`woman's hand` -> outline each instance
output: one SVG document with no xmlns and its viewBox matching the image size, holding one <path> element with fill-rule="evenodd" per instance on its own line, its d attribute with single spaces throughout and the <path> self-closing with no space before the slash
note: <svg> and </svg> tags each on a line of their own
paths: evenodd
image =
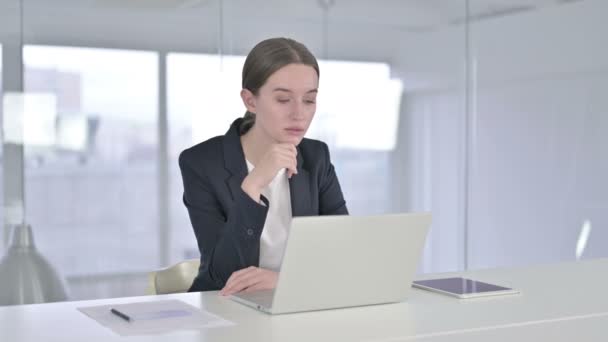
<svg viewBox="0 0 608 342">
<path fill-rule="evenodd" d="M 260 201 L 260 195 L 262 191 L 274 178 L 281 169 L 286 168 L 289 179 L 293 174 L 297 174 L 297 150 L 294 144 L 280 143 L 271 146 L 257 163 L 254 168 L 245 178 L 241 187 L 251 198 L 258 202 Z"/>
<path fill-rule="evenodd" d="M 231 295 L 238 292 L 248 292 L 260 290 L 273 289 L 275 288 L 278 278 L 279 273 L 265 269 L 252 266 L 232 273 L 223 289 L 219 293 L 220 295 L 225 296 Z"/>
</svg>

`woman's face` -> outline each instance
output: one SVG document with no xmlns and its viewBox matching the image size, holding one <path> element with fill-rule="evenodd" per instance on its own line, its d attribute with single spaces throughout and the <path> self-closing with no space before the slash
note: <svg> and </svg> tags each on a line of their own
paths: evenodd
<svg viewBox="0 0 608 342">
<path fill-rule="evenodd" d="M 257 96 L 252 95 L 249 91 L 243 90 L 246 94 L 242 94 L 249 111 L 256 113 L 256 120 L 254 128 L 260 130 L 268 137 L 278 143 L 289 143 L 298 145 L 307 131 L 316 111 L 316 100 L 318 84 L 318 75 L 313 67 L 301 64 L 289 64 L 273 73 L 267 80 L 265 84 L 261 87 Z"/>
</svg>

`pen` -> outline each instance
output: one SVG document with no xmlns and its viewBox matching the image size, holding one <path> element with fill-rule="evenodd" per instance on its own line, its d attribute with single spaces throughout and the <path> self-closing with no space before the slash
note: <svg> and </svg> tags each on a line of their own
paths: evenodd
<svg viewBox="0 0 608 342">
<path fill-rule="evenodd" d="M 127 321 L 128 322 L 130 322 L 131 318 L 127 315 L 113 308 L 111 308 L 110 312 L 121 318 Z"/>
</svg>

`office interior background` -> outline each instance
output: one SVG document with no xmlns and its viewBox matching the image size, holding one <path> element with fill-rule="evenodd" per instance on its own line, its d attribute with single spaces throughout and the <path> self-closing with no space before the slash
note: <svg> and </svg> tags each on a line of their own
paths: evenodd
<svg viewBox="0 0 608 342">
<path fill-rule="evenodd" d="M 2 174 L 0 216 L 3 221 L 0 256 L 9 248 L 12 225 L 24 221 L 31 225 L 38 250 L 51 262 L 65 280 L 71 300 L 144 295 L 148 272 L 200 255 L 181 196 L 183 190 L 177 159 L 181 150 L 226 131 L 231 121 L 245 112 L 239 97 L 240 74 L 245 55 L 259 40 L 277 36 L 290 37 L 305 43 L 322 62 L 318 110 L 308 136 L 327 142 L 352 215 L 421 211 L 433 212 L 433 222 L 419 271 L 425 273 L 555 262 L 608 256 L 608 25 L 608 2 L 601 0 L 199 0 L 0 0 L 0 47 L 2 151 L 0 169 Z M 27 110 L 14 110 L 16 103 L 27 103 Z"/>
</svg>

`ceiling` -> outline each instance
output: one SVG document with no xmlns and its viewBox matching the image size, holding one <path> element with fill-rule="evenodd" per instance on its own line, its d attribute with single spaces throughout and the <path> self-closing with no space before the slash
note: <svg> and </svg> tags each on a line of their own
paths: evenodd
<svg viewBox="0 0 608 342">
<path fill-rule="evenodd" d="M 311 50 L 324 58 L 377 61 L 401 60 L 399 48 L 410 54 L 409 49 L 422 41 L 435 42 L 425 34 L 453 32 L 440 40 L 454 54 L 458 55 L 464 43 L 464 31 L 459 27 L 467 17 L 466 0 L 23 0 L 23 31 L 19 31 L 19 0 L 0 0 L 0 44 L 10 41 L 29 44 L 204 53 L 245 54 L 261 39 L 278 35 L 292 37 L 304 42 Z M 567 2 L 589 0 L 469 0 L 469 18 L 477 22 L 501 17 L 552 10 Z M 456 30 L 444 30 L 454 26 Z M 323 4 L 329 5 L 324 12 Z M 325 17 L 328 25 L 325 32 Z"/>
<path fill-rule="evenodd" d="M 266 20 L 289 21 L 322 21 L 324 14 L 323 5 L 326 5 L 329 22 L 336 25 L 359 24 L 388 27 L 413 32 L 427 31 L 463 22 L 466 16 L 466 0 L 460 0 L 52 0 L 24 0 L 24 16 L 47 8 L 73 10 L 77 9 L 86 12 L 109 11 L 119 11 L 123 13 L 145 13 L 154 12 L 172 16 L 186 15 L 201 12 L 211 13 L 217 17 L 222 12 L 225 18 L 234 19 L 248 19 L 262 18 Z M 583 0 L 469 0 L 470 19 L 479 20 L 540 9 L 549 6 L 555 6 L 563 3 Z M 15 5 L 18 0 L 2 0 L 5 4 L 11 2 Z"/>
</svg>

